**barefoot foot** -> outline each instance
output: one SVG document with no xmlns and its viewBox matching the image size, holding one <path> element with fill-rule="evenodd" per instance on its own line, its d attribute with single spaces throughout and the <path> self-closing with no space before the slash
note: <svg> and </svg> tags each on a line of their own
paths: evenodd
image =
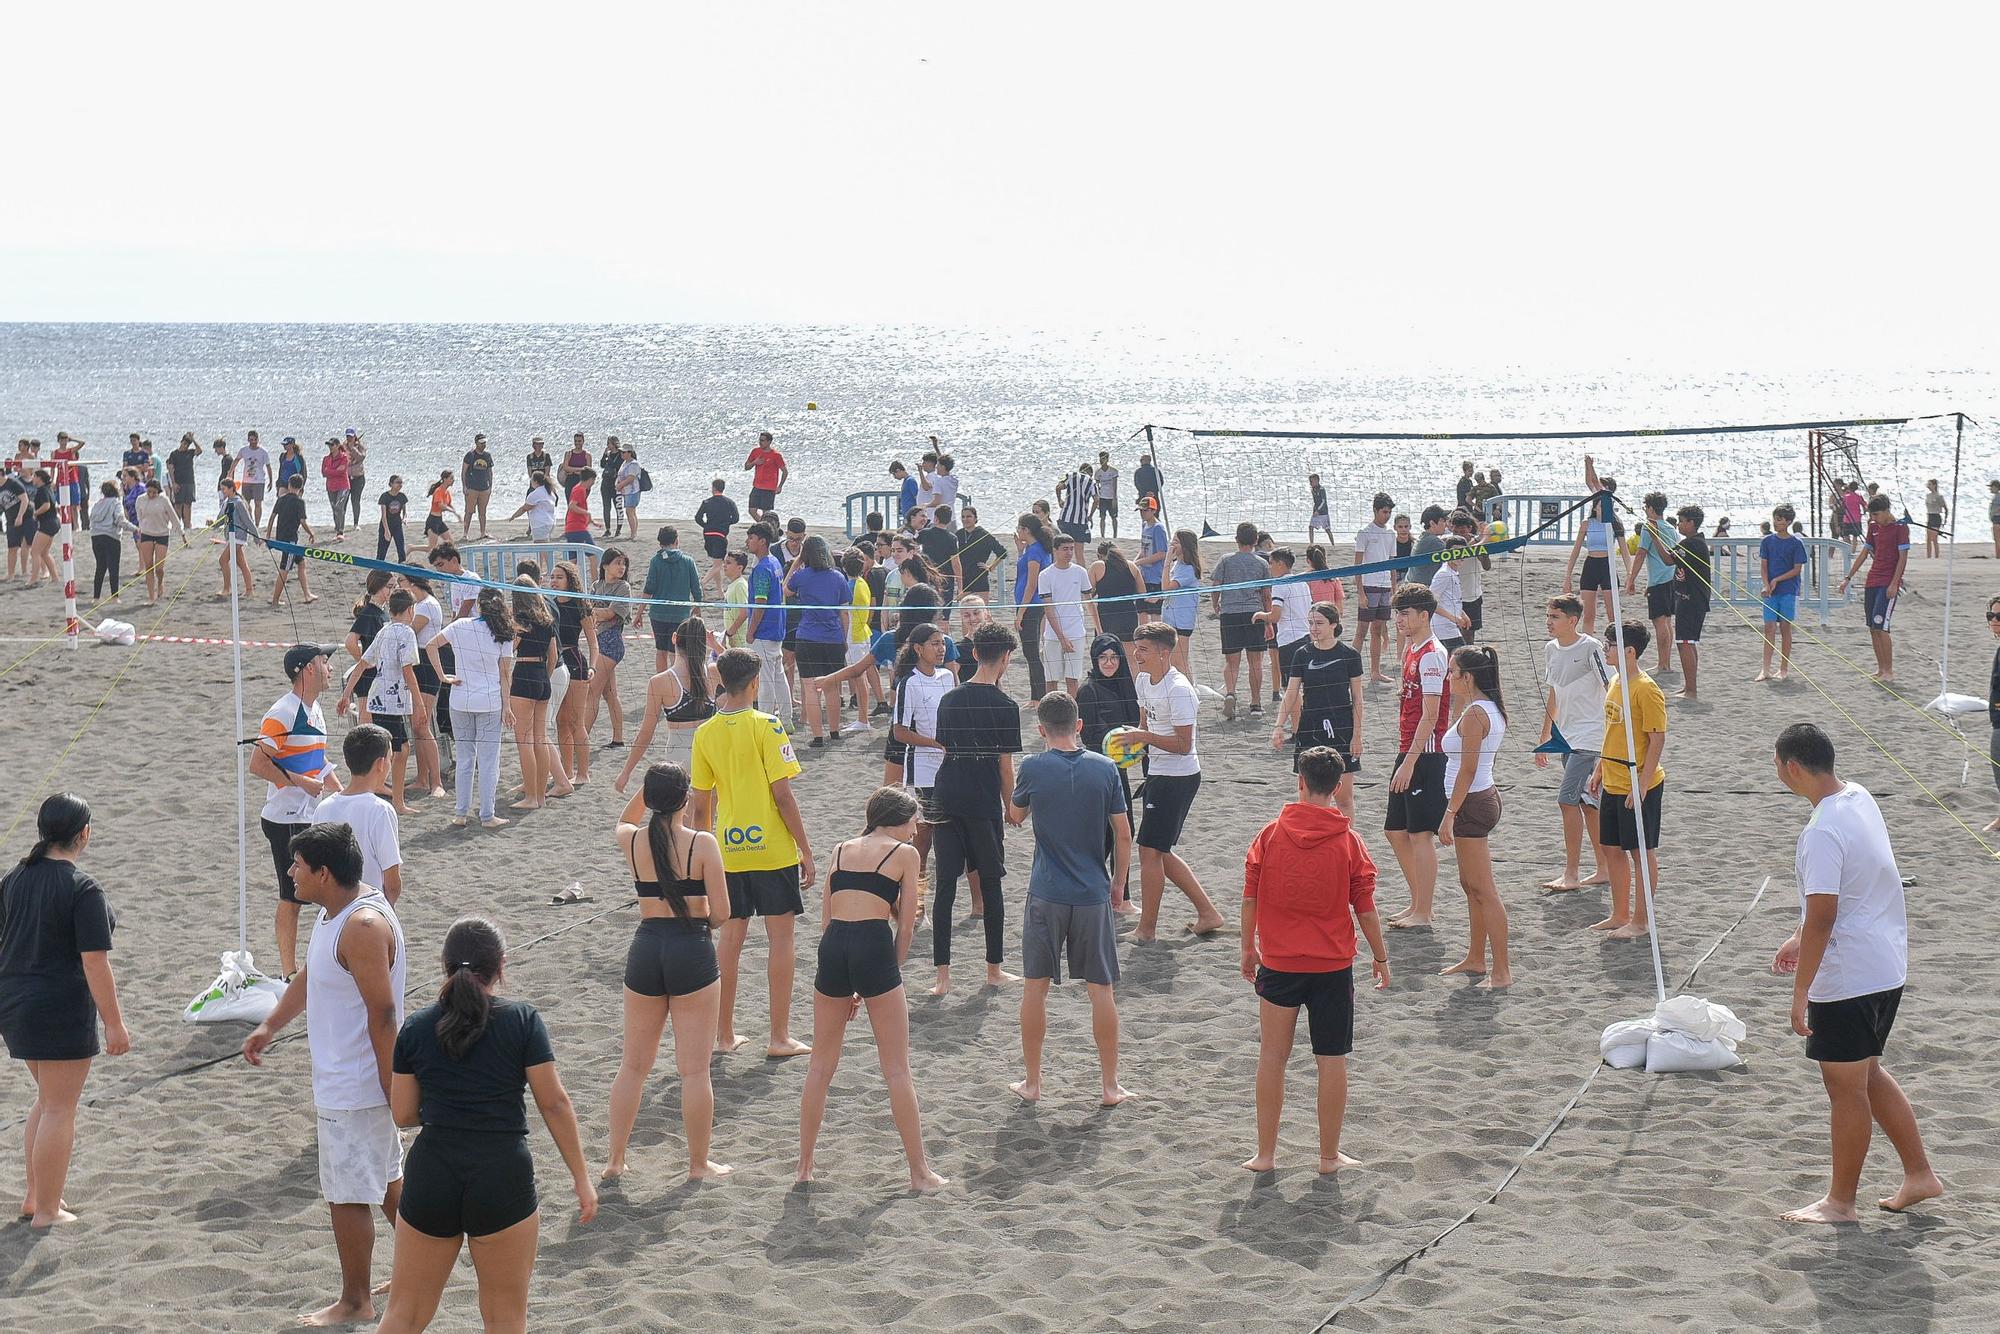
<svg viewBox="0 0 2000 1334">
<path fill-rule="evenodd" d="M 1119 1105 L 1135 1096 L 1120 1085 L 1113 1084 L 1101 1092 L 1100 1105 L 1104 1107 L 1113 1107 Z"/>
<path fill-rule="evenodd" d="M 1010 1090 L 1023 1100 L 1031 1103 L 1039 1101 L 1040 1093 L 1038 1082 L 1024 1079 L 1013 1083 L 1009 1085 Z"/>
<path fill-rule="evenodd" d="M 306 1327 L 329 1327 L 374 1320 L 375 1313 L 372 1301 L 364 1300 L 358 1303 L 341 1300 L 317 1311 L 301 1313 L 297 1318 L 297 1324 Z"/>
<path fill-rule="evenodd" d="M 1222 929 L 1226 922 L 1220 914 L 1207 918 L 1198 918 L 1195 922 L 1188 925 L 1186 929 L 1194 935 L 1203 937 L 1213 934 Z"/>
<path fill-rule="evenodd" d="M 726 1036 L 718 1035 L 713 1048 L 714 1052 L 725 1054 L 732 1053 L 747 1045 L 748 1039 L 740 1036 L 730 1035 Z"/>
<path fill-rule="evenodd" d="M 1608 918 L 1591 924 L 1586 929 L 1596 931 L 1611 931 L 1623 929 L 1628 925 L 1626 919 Z"/>
<path fill-rule="evenodd" d="M 1407 916 L 1399 920 L 1392 921 L 1388 924 L 1395 929 L 1429 929 L 1432 925 L 1431 919 L 1427 916 Z"/>
<path fill-rule="evenodd" d="M 1338 1152 L 1331 1158 L 1321 1157 L 1318 1171 L 1323 1175 L 1335 1173 L 1344 1168 L 1362 1166 L 1361 1162 L 1343 1153 Z"/>
<path fill-rule="evenodd" d="M 45 1231 L 58 1225 L 78 1222 L 78 1216 L 65 1207 L 59 1207 L 53 1214 L 47 1216 L 33 1215 L 30 1219 L 30 1225 L 34 1230 Z"/>
<path fill-rule="evenodd" d="M 985 982 L 985 986 L 989 988 L 998 988 L 1008 983 L 1017 982 L 1021 980 L 1019 976 L 1010 973 L 1001 968 L 989 967 Z"/>
<path fill-rule="evenodd" d="M 795 1039 L 786 1038 L 781 1040 L 773 1040 L 767 1046 L 767 1058 L 782 1059 L 811 1053 L 810 1046 Z"/>
<path fill-rule="evenodd" d="M 1550 893 L 1575 891 L 1583 888 L 1583 882 L 1572 876 L 1565 875 L 1544 882 L 1541 886 L 1542 890 Z"/>
<path fill-rule="evenodd" d="M 1647 924 L 1634 922 L 1617 928 L 1608 930 L 1607 934 L 1610 939 L 1625 940 L 1641 938 L 1648 934 Z"/>
<path fill-rule="evenodd" d="M 732 1165 L 707 1161 L 698 1166 L 691 1167 L 687 1177 L 690 1181 L 727 1176 L 734 1170 Z"/>
<path fill-rule="evenodd" d="M 1246 1170 L 1259 1173 L 1275 1170 L 1275 1154 L 1260 1154 L 1255 1155 L 1241 1163 L 1240 1167 Z"/>
<path fill-rule="evenodd" d="M 1502 973 L 1489 973 L 1485 979 L 1475 985 L 1475 989 L 1499 990 L 1508 988 L 1512 984 L 1511 971 Z"/>
<path fill-rule="evenodd" d="M 1438 970 L 1440 976 L 1464 973 L 1469 974 L 1482 975 L 1486 972 L 1483 959 L 1479 960 L 1467 958 Z"/>
<path fill-rule="evenodd" d="M 931 1194 L 950 1184 L 948 1179 L 934 1172 L 927 1170 L 919 1174 L 913 1174 L 910 1181 L 910 1189 L 919 1194 Z"/>
<path fill-rule="evenodd" d="M 1814 1203 L 1781 1215 L 1782 1221 L 1810 1224 L 1858 1223 L 1859 1219 L 1853 1205 L 1838 1205 L 1823 1197 Z"/>
<path fill-rule="evenodd" d="M 1891 1196 L 1878 1201 L 1878 1206 L 1884 1211 L 1899 1212 L 1925 1200 L 1941 1197 L 1946 1192 L 1943 1183 L 1933 1172 L 1926 1172 L 1919 1175 L 1906 1176 L 1900 1188 Z"/>
</svg>

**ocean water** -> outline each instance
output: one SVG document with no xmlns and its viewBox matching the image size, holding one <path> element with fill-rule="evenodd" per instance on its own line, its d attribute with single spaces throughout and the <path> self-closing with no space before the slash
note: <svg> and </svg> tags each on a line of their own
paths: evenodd
<svg viewBox="0 0 2000 1334">
<path fill-rule="evenodd" d="M 509 513 L 526 481 L 520 464 L 535 433 L 556 452 L 579 429 L 597 452 L 608 433 L 635 443 L 656 484 L 641 508 L 647 520 L 689 516 L 717 475 L 741 503 L 749 484 L 741 465 L 759 430 L 772 430 L 792 469 L 782 508 L 819 523 L 839 520 L 849 492 L 887 488 L 890 459 L 914 460 L 934 433 L 957 459 L 965 493 L 1003 521 L 1052 489 L 1056 477 L 1106 449 L 1129 477 L 1145 427 L 1446 432 L 1621 429 L 1972 413 L 2000 402 L 1993 370 L 1727 371 L 1618 366 L 1597 370 L 1355 368 L 1336 363 L 1298 341 L 1191 340 L 1125 330 L 1093 334 L 883 326 L 545 325 L 0 324 L 0 440 L 70 431 L 110 458 L 137 429 L 164 452 L 188 429 L 204 442 L 258 428 L 268 449 L 292 434 L 308 447 L 310 512 L 325 515 L 316 466 L 323 440 L 353 426 L 371 443 L 370 489 L 396 470 L 417 495 L 483 431 L 499 463 L 493 507 Z M 1739 534 L 1779 502 L 1806 503 L 1804 432 L 1633 440 L 1322 442 L 1197 438 L 1164 429 L 1154 433 L 1174 525 L 1254 519 L 1285 537 L 1304 531 L 1307 471 L 1319 471 L 1332 494 L 1337 533 L 1365 523 L 1369 496 L 1386 488 L 1408 513 L 1450 494 L 1461 457 L 1501 468 L 1510 493 L 1562 493 L 1578 488 L 1582 453 L 1593 448 L 1631 494 L 1654 489 L 1732 517 Z M 1948 418 L 1857 430 L 1863 473 L 1921 514 L 1925 478 L 1952 479 L 1955 423 Z M 2000 433 L 1981 423 L 1965 430 L 1959 501 L 1983 521 L 1987 478 L 2000 474 Z M 208 513 L 213 466 L 204 461 L 197 513 Z"/>
</svg>

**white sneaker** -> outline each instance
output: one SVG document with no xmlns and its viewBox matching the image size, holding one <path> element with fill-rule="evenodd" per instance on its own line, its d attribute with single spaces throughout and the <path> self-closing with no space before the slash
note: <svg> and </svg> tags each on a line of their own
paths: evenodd
<svg viewBox="0 0 2000 1334">
<path fill-rule="evenodd" d="M 839 735 L 846 736 L 869 734 L 874 730 L 866 720 L 854 720 L 843 725 L 839 730 Z"/>
</svg>

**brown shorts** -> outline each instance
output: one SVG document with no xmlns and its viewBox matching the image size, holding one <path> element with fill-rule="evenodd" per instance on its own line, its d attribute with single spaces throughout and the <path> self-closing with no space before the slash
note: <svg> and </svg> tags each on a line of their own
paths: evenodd
<svg viewBox="0 0 2000 1334">
<path fill-rule="evenodd" d="M 1468 794 L 1454 818 L 1452 832 L 1454 838 L 1487 838 L 1497 825 L 1501 814 L 1502 804 L 1497 786 Z"/>
</svg>

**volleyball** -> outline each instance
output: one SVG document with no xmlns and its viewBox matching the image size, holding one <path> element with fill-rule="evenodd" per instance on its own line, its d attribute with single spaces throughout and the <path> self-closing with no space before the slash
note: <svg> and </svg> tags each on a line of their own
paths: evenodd
<svg viewBox="0 0 2000 1334">
<path fill-rule="evenodd" d="M 1493 540 L 1504 540 L 1508 534 L 1506 522 L 1499 520 L 1495 520 L 1489 526 L 1489 538 Z"/>
<path fill-rule="evenodd" d="M 1144 755 L 1147 743 L 1134 738 L 1139 729 L 1131 727 L 1119 727 L 1108 732 L 1103 740 L 1104 752 L 1120 769 L 1129 769 L 1138 764 Z"/>
<path fill-rule="evenodd" d="M 1638 533 L 1634 532 L 1628 536 L 1626 545 L 1629 554 L 1637 554 L 1640 549 L 1640 537 Z"/>
<path fill-rule="evenodd" d="M 816 402 L 808 402 L 806 406 L 806 410 L 811 411 L 817 411 L 817 406 Z"/>
</svg>

